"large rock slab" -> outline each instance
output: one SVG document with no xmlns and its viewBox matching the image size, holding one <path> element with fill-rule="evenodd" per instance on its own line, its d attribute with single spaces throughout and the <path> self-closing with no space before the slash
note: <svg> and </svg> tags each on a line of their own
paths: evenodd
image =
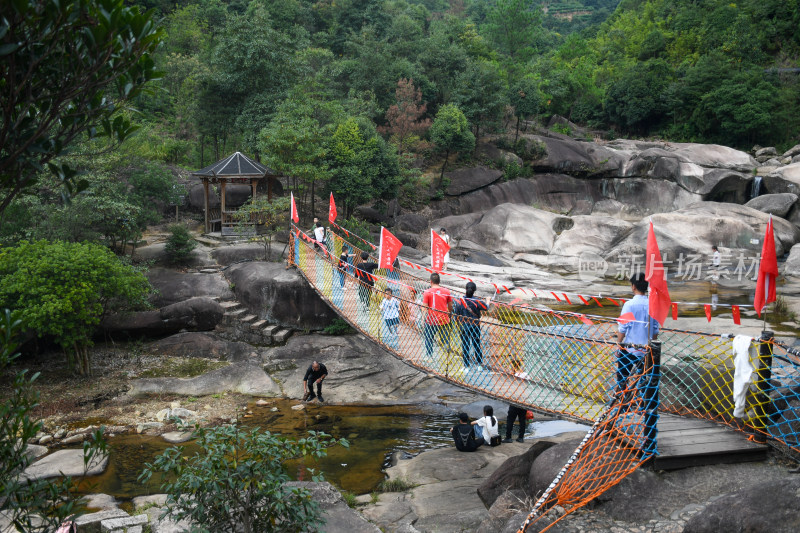
<svg viewBox="0 0 800 533">
<path fill-rule="evenodd" d="M 798 199 L 798 195 L 790 193 L 780 193 L 776 194 L 768 194 L 756 197 L 746 203 L 745 206 L 770 214 L 780 217 L 785 218 L 787 214 Z"/>
<path fill-rule="evenodd" d="M 477 489 L 478 496 L 487 508 L 491 508 L 496 499 L 506 491 L 519 490 L 527 492 L 529 485 L 529 477 L 532 464 L 539 455 L 556 443 L 546 440 L 538 440 L 525 453 L 511 457 L 496 469 Z"/>
<path fill-rule="evenodd" d="M 663 255 L 666 251 L 671 259 L 677 259 L 682 252 L 685 256 L 695 254 L 709 256 L 711 245 L 732 249 L 737 249 L 755 254 L 761 251 L 761 243 L 770 215 L 745 206 L 712 202 L 699 202 L 686 208 L 670 213 L 652 215 L 658 243 Z M 626 237 L 605 254 L 605 259 L 616 261 L 632 255 L 641 256 L 645 251 L 647 232 L 649 228 L 649 219 L 645 219 L 636 224 Z M 778 217 L 773 217 L 776 246 L 776 252 L 779 257 L 791 248 L 800 238 L 800 230 L 792 224 Z M 759 244 L 752 244 L 751 239 L 757 240 Z"/>
<path fill-rule="evenodd" d="M 325 533 L 380 533 L 380 529 L 366 520 L 363 516 L 346 504 L 340 492 L 328 482 L 289 482 L 285 486 L 303 488 L 310 490 L 312 500 L 318 503 L 325 523 L 324 528 Z"/>
<path fill-rule="evenodd" d="M 556 239 L 550 255 L 570 257 L 577 259 L 581 253 L 590 252 L 601 255 L 615 243 L 624 237 L 635 226 L 629 222 L 608 216 L 576 216 L 572 217 L 574 223 L 573 227 L 561 233 Z"/>
<path fill-rule="evenodd" d="M 532 463 L 530 467 L 528 481 L 528 491 L 534 498 L 538 498 L 547 488 L 572 455 L 582 439 L 572 439 L 548 448 L 539 454 Z"/>
<path fill-rule="evenodd" d="M 190 298 L 203 296 L 208 297 L 216 297 L 222 300 L 231 299 L 233 295 L 228 282 L 221 274 L 191 273 L 184 273 L 162 268 L 151 268 L 146 275 L 149 281 L 156 291 L 150 300 L 154 306 L 161 307 L 184 301 Z"/>
<path fill-rule="evenodd" d="M 157 311 L 138 312 L 113 315 L 103 320 L 100 327 L 104 330 L 110 332 L 126 332 L 133 335 L 147 335 L 154 336 L 178 332 L 182 330 L 201 331 L 213 330 L 222 319 L 224 313 L 219 303 L 207 297 L 196 297 L 170 305 L 164 307 Z"/>
<path fill-rule="evenodd" d="M 128 394 L 134 396 L 147 393 L 160 394 L 177 394 L 191 396 L 200 396 L 220 393 L 228 391 L 251 395 L 276 397 L 281 394 L 280 386 L 266 374 L 260 365 L 254 362 L 245 362 L 226 366 L 193 378 L 156 378 L 136 379 L 131 381 Z"/>
<path fill-rule="evenodd" d="M 788 276 L 800 276 L 800 246 L 794 245 L 791 249 L 788 257 L 785 263 L 784 270 L 784 274 Z"/>
<path fill-rule="evenodd" d="M 458 196 L 468 192 L 483 188 L 499 180 L 503 173 L 499 170 L 481 166 L 470 168 L 464 168 L 446 173 L 445 175 L 450 181 L 445 194 L 452 196 Z"/>
<path fill-rule="evenodd" d="M 687 533 L 743 532 L 760 533 L 792 533 L 800 531 L 800 477 L 794 476 L 778 480 L 753 485 L 722 497 L 710 504 L 704 509 L 689 519 L 683 531 Z"/>
<path fill-rule="evenodd" d="M 702 167 L 724 168 L 741 172 L 748 173 L 752 171 L 758 165 L 754 158 L 745 152 L 726 146 L 711 144 L 683 143 L 669 143 L 670 146 L 676 148 L 675 153 L 678 157 L 685 158 L 687 161 Z"/>
<path fill-rule="evenodd" d="M 84 449 L 67 449 L 57 451 L 40 459 L 27 467 L 22 473 L 22 477 L 29 480 L 44 479 L 67 476 L 74 477 L 99 475 L 104 472 L 108 464 L 108 456 L 101 454 L 94 457 L 88 464 L 84 466 Z"/>
<path fill-rule="evenodd" d="M 301 330 L 317 330 L 326 327 L 337 314 L 325 303 L 296 269 L 287 269 L 283 263 L 249 262 L 231 266 L 227 271 L 228 279 L 235 285 L 237 298 L 252 313 L 273 323 Z"/>
<path fill-rule="evenodd" d="M 213 334 L 200 332 L 182 332 L 153 342 L 148 345 L 148 352 L 173 357 L 193 357 L 208 358 L 217 360 L 240 361 L 257 354 L 256 348 L 244 342 L 232 341 L 220 338 Z"/>
<path fill-rule="evenodd" d="M 303 393 L 302 379 L 309 365 L 315 360 L 325 364 L 330 376 L 325 380 L 323 391 L 326 401 L 338 403 L 370 403 L 374 404 L 413 403 L 438 400 L 440 396 L 472 397 L 468 393 L 431 377 L 402 362 L 360 335 L 332 336 L 314 334 L 291 337 L 285 346 L 272 348 L 265 353 L 264 358 L 267 370 L 284 384 L 285 395 L 299 399 Z"/>
<path fill-rule="evenodd" d="M 587 214 L 591 212 L 595 187 L 591 181 L 577 178 L 564 174 L 538 174 L 529 179 L 523 178 L 495 184 L 459 197 L 452 209 L 452 214 L 462 214 L 485 211 L 505 203 L 511 203 L 538 206 L 556 212 L 568 214 Z"/>
<path fill-rule="evenodd" d="M 502 204 L 485 213 L 478 222 L 469 228 L 470 240 L 492 251 L 503 253 L 522 253 L 545 254 L 550 253 L 557 234 L 567 230 L 573 226 L 573 222 L 570 218 L 531 207 L 512 204 Z"/>
<path fill-rule="evenodd" d="M 558 173 L 589 177 L 622 177 L 622 168 L 629 158 L 629 154 L 594 143 L 561 138 L 544 137 L 535 135 L 521 135 L 529 146 L 529 151 L 534 152 L 538 149 L 544 149 L 546 155 L 531 162 L 537 171 Z"/>
</svg>

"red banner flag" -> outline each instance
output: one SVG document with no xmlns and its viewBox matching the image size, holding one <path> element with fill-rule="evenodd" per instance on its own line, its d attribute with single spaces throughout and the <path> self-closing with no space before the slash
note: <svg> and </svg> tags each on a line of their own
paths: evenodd
<svg viewBox="0 0 800 533">
<path fill-rule="evenodd" d="M 332 191 L 330 195 L 329 208 L 329 221 L 330 223 L 334 223 L 336 218 L 337 218 L 337 211 L 334 199 L 334 198 Z"/>
<path fill-rule="evenodd" d="M 650 316 L 663 326 L 665 320 L 669 313 L 671 301 L 668 290 L 662 259 L 654 231 L 652 222 L 651 220 L 647 239 L 646 252 L 646 279 L 649 283 L 649 312 Z"/>
<path fill-rule="evenodd" d="M 432 268 L 438 272 L 443 268 L 445 255 L 449 252 L 450 247 L 446 241 L 431 228 L 431 254 Z"/>
<path fill-rule="evenodd" d="M 733 305 L 731 306 L 732 310 L 733 320 L 736 325 L 741 325 L 740 313 L 740 309 L 738 305 Z"/>
<path fill-rule="evenodd" d="M 382 227 L 380 236 L 379 259 L 379 268 L 387 268 L 391 271 L 393 271 L 393 265 L 398 254 L 403 245 L 401 241 L 390 232 L 386 228 Z"/>
<path fill-rule="evenodd" d="M 765 305 L 776 300 L 776 283 L 778 272 L 772 221 L 771 216 L 766 229 L 764 241 L 762 249 L 757 283 L 754 302 L 754 306 L 759 317 Z"/>
<path fill-rule="evenodd" d="M 707 320 L 709 323 L 711 320 L 711 308 L 710 304 L 704 304 L 704 309 Z"/>
<path fill-rule="evenodd" d="M 291 210 L 290 212 L 291 220 L 296 223 L 299 223 L 299 217 L 295 202 L 294 200 L 293 193 L 290 193 L 291 201 Z"/>
</svg>

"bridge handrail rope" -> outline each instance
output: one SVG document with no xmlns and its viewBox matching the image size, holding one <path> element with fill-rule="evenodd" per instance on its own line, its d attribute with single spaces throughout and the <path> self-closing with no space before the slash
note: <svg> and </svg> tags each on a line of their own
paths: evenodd
<svg viewBox="0 0 800 533">
<path fill-rule="evenodd" d="M 598 294 L 576 293 L 553 288 L 541 287 L 535 290 L 508 286 L 479 279 L 474 279 L 450 272 L 442 271 L 440 275 L 459 278 L 464 281 L 472 281 L 480 285 L 492 286 L 500 294 L 502 289 L 509 294 L 511 290 L 519 290 L 525 294 L 529 293 L 537 300 L 561 302 L 560 293 L 569 306 L 573 303 L 569 298 L 569 294 L 580 300 L 583 305 L 590 306 L 590 301 L 594 301 L 599 307 L 603 307 L 600 300 L 608 300 L 616 306 L 620 306 L 627 299 Z M 374 252 L 378 247 L 374 244 L 336 224 L 331 222 L 331 225 L 346 233 L 350 237 L 354 237 L 369 247 L 369 249 L 358 247 L 348 240 L 340 236 L 335 232 L 331 232 L 339 238 L 346 241 L 352 249 L 358 252 L 367 251 L 371 258 L 375 258 Z M 734 309 L 751 309 L 755 307 L 750 304 L 735 304 L 704 302 L 691 302 L 673 301 L 674 305 L 682 307 L 713 306 Z M 433 270 L 422 265 L 404 259 L 400 262 L 420 271 L 434 272 Z M 427 281 L 409 272 L 408 275 L 422 282 Z"/>
<path fill-rule="evenodd" d="M 546 502 L 542 502 L 537 520 L 556 504 L 570 511 L 586 503 L 591 495 L 608 489 L 656 452 L 656 424 L 659 411 L 708 419 L 762 438 L 770 438 L 789 450 L 800 453 L 800 364 L 793 359 L 799 354 L 770 338 L 745 340 L 754 377 L 737 399 L 733 397 L 735 363 L 731 349 L 733 336 L 664 329 L 659 334 L 659 360 L 650 346 L 621 347 L 614 340 L 618 322 L 607 317 L 589 324 L 577 316 L 549 310 L 495 304 L 480 321 L 430 309 L 417 298 L 429 283 L 404 277 L 402 272 L 356 277 L 354 267 L 337 268 L 344 240 L 331 233 L 327 249 L 294 228 L 289 263 L 295 265 L 320 296 L 346 321 L 400 360 L 442 380 L 538 411 L 595 423 L 595 430 Z M 387 287 L 393 289 L 399 304 L 398 320 L 391 326 L 382 318 L 379 303 Z M 633 361 L 621 375 L 617 359 L 627 354 Z M 429 315 L 436 311 L 442 322 L 429 323 Z"/>
</svg>

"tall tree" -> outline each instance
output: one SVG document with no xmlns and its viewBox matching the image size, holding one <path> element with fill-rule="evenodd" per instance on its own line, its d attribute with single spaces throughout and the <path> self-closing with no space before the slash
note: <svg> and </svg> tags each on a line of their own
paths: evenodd
<svg viewBox="0 0 800 533">
<path fill-rule="evenodd" d="M 468 122 L 462 111 L 455 104 L 447 104 L 440 108 L 430 129 L 430 137 L 432 142 L 436 144 L 438 150 L 445 152 L 445 159 L 442 165 L 438 186 L 441 187 L 446 166 L 451 152 L 471 151 L 475 145 L 475 138 L 470 130 Z"/>
<path fill-rule="evenodd" d="M 485 29 L 490 38 L 502 52 L 511 58 L 512 62 L 523 62 L 529 59 L 537 50 L 542 30 L 540 9 L 534 5 L 533 0 L 497 0 L 495 5 L 487 13 Z"/>
<path fill-rule="evenodd" d="M 427 104 L 422 102 L 422 93 L 420 89 L 415 89 L 413 79 L 401 78 L 398 82 L 396 92 L 396 103 L 387 110 L 386 115 L 387 126 L 380 130 L 389 134 L 392 141 L 396 143 L 399 153 L 404 154 L 407 147 L 406 143 L 412 135 L 422 136 L 427 131 L 431 124 L 431 120 L 420 118 L 426 113 Z"/>
<path fill-rule="evenodd" d="M 312 214 L 315 209 L 315 195 L 317 182 L 328 180 L 329 173 L 326 160 L 327 150 L 327 140 L 330 136 L 333 125 L 343 114 L 342 107 L 326 95 L 310 88 L 296 87 L 279 106 L 271 121 L 259 134 L 259 148 L 264 154 L 266 163 L 280 173 L 290 177 L 294 180 L 294 188 L 302 191 L 302 197 L 310 196 Z"/>
<path fill-rule="evenodd" d="M 496 62 L 477 60 L 469 62 L 466 70 L 458 76 L 455 90 L 453 96 L 453 102 L 458 105 L 472 126 L 474 132 L 476 145 L 479 140 L 482 129 L 490 129 L 496 127 L 500 120 L 507 102 L 507 88 L 504 75 Z"/>
<path fill-rule="evenodd" d="M 155 51 L 162 37 L 162 31 L 157 28 L 151 12 L 142 14 L 137 7 L 129 7 L 121 0 L 81 0 L 62 2 L 56 0 L 0 1 L 0 113 L 2 117 L 0 128 L 0 225 L 4 211 L 17 194 L 36 185 L 40 171 L 46 166 L 60 178 L 68 191 L 73 189 L 75 173 L 66 165 L 52 161 L 66 152 L 80 135 L 92 137 L 103 135 L 120 142 L 135 129 L 120 112 L 128 101 L 140 93 L 147 83 L 158 76 L 151 54 Z"/>
<path fill-rule="evenodd" d="M 529 75 L 523 78 L 511 87 L 509 94 L 509 100 L 514 109 L 514 115 L 517 119 L 515 130 L 515 143 L 518 137 L 520 121 L 538 114 L 540 110 L 542 102 L 542 94 L 538 87 L 538 82 L 534 77 Z"/>
</svg>

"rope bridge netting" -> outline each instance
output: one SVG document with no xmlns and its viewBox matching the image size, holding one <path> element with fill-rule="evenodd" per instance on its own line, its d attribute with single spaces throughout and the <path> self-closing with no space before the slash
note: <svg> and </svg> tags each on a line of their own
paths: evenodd
<svg viewBox="0 0 800 533">
<path fill-rule="evenodd" d="M 422 294 L 430 285 L 424 267 L 414 267 L 417 271 L 377 269 L 371 275 L 356 276 L 358 268 L 351 263 L 340 269 L 338 259 L 343 250 L 362 252 L 350 234 L 348 240 L 329 230 L 324 247 L 293 226 L 289 263 L 295 265 L 320 296 L 348 323 L 406 363 L 450 383 L 536 411 L 593 424 L 589 432 L 561 473 L 537 502 L 522 531 L 547 516 L 556 505 L 568 513 L 593 500 L 657 453 L 657 424 L 659 411 L 708 419 L 748 433 L 758 440 L 769 438 L 787 450 L 800 453 L 800 357 L 770 338 L 748 340 L 742 357 L 749 359 L 755 371 L 743 382 L 742 368 L 735 363 L 731 336 L 663 329 L 649 346 L 620 346 L 616 340 L 618 324 L 614 318 L 584 315 L 491 300 L 485 315 L 477 319 L 432 311 L 422 303 Z M 388 287 L 399 302 L 399 321 L 387 324 L 379 306 Z M 464 294 L 460 288 L 449 287 L 457 301 Z M 555 522 L 551 515 L 539 527 L 549 528 Z"/>
</svg>

